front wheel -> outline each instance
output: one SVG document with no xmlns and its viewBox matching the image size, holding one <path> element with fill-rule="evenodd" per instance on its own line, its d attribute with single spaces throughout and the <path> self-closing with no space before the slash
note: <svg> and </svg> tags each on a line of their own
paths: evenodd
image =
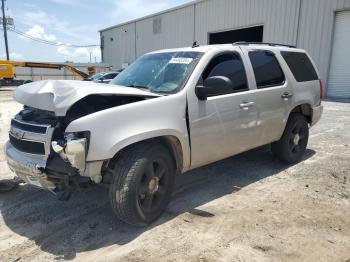
<svg viewBox="0 0 350 262">
<path fill-rule="evenodd" d="M 276 157 L 285 162 L 290 163 L 295 163 L 299 162 L 302 158 L 305 152 L 307 146 L 309 134 L 309 129 L 308 124 L 306 119 L 303 115 L 299 114 L 292 114 L 289 119 L 283 134 L 280 140 L 275 142 L 271 144 L 271 148 L 272 152 Z"/>
<path fill-rule="evenodd" d="M 137 226 L 144 226 L 153 222 L 161 215 L 170 200 L 172 190 L 174 182 L 175 166 L 173 159 L 167 148 L 160 144 L 147 142 L 145 143 L 140 143 L 129 148 L 122 152 L 113 165 L 110 170 L 112 178 L 109 194 L 110 201 L 112 208 L 119 219 L 129 224 Z"/>
</svg>

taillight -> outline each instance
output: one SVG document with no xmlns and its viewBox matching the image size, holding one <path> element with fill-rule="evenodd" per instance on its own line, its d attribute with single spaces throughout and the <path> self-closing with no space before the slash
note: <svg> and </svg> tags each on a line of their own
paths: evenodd
<svg viewBox="0 0 350 262">
<path fill-rule="evenodd" d="M 321 103 L 324 97 L 324 85 L 322 80 L 319 80 L 320 86 L 320 103 Z"/>
</svg>

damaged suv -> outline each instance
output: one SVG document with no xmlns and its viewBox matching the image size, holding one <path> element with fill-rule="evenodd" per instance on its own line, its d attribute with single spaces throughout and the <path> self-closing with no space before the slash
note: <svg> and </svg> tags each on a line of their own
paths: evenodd
<svg viewBox="0 0 350 262">
<path fill-rule="evenodd" d="M 238 43 L 231 45 L 215 45 L 157 51 L 142 56 L 122 72 L 108 85 L 90 82 L 74 81 L 41 81 L 19 86 L 14 93 L 14 98 L 25 107 L 12 119 L 9 140 L 6 146 L 6 154 L 9 167 L 26 183 L 63 195 L 90 184 L 108 183 L 110 203 L 118 218 L 133 225 L 147 225 L 159 217 L 170 200 L 175 175 L 269 143 L 274 155 L 285 162 L 294 163 L 301 160 L 307 146 L 309 130 L 321 117 L 322 84 L 312 61 L 305 51 L 288 46 L 269 44 Z"/>
</svg>

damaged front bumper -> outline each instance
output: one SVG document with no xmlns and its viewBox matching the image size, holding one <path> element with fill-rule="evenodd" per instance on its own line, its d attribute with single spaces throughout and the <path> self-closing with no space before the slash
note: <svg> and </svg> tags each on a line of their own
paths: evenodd
<svg viewBox="0 0 350 262">
<path fill-rule="evenodd" d="M 52 191 L 72 191 L 84 183 L 92 181 L 96 183 L 100 183 L 102 179 L 101 172 L 103 161 L 86 162 L 89 145 L 90 132 L 63 133 L 62 123 L 58 120 L 49 112 L 38 111 L 34 109 L 27 108 L 23 110 L 12 119 L 9 135 L 9 140 L 5 147 L 5 152 L 8 164 L 11 170 L 16 173 L 19 178 L 31 185 Z"/>
<path fill-rule="evenodd" d="M 31 155 L 22 153 L 18 151 L 12 146 L 10 142 L 6 142 L 5 151 L 8 165 L 13 172 L 15 172 L 18 177 L 25 182 L 34 186 L 46 189 L 52 191 L 57 187 L 53 182 L 48 179 L 47 175 L 43 172 L 46 167 L 46 160 L 39 156 Z"/>
<path fill-rule="evenodd" d="M 85 171 L 86 165 L 85 166 L 86 160 L 87 142 L 86 138 L 78 138 L 73 135 L 72 133 L 68 135 L 70 136 L 66 136 L 64 142 L 60 144 L 60 143 L 56 141 L 52 141 L 51 145 L 54 152 L 58 154 L 63 160 L 70 163 L 72 167 L 76 168 L 81 176 L 82 175 L 83 175 Z"/>
<path fill-rule="evenodd" d="M 86 162 L 85 155 L 86 143 L 85 139 L 69 140 L 64 146 L 60 146 L 55 142 L 53 142 L 55 148 L 48 158 L 41 155 L 29 154 L 19 151 L 10 142 L 6 142 L 5 151 L 8 165 L 13 172 L 22 180 L 30 185 L 54 192 L 59 191 L 73 191 L 78 188 L 81 183 L 86 183 L 91 180 L 95 183 L 100 183 L 102 179 L 101 172 L 103 161 Z"/>
<path fill-rule="evenodd" d="M 47 159 L 39 155 L 28 154 L 18 151 L 10 142 L 6 142 L 5 151 L 8 165 L 13 172 L 22 180 L 30 185 L 54 192 L 59 191 L 72 190 L 78 188 L 80 183 L 85 183 L 91 180 L 95 183 L 100 183 L 102 179 L 101 172 L 103 161 L 98 161 L 86 162 L 84 157 L 84 165 L 85 169 L 81 172 L 74 167 L 73 167 L 58 154 L 54 154 Z"/>
</svg>

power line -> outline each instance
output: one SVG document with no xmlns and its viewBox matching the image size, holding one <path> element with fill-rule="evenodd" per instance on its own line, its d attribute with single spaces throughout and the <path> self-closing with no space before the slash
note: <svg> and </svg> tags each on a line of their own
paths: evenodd
<svg viewBox="0 0 350 262">
<path fill-rule="evenodd" d="M 2 16 L 3 16 L 2 18 L 3 22 L 2 20 L 3 25 L 4 37 L 6 52 L 6 57 L 8 61 L 10 59 L 9 54 L 8 42 L 7 35 L 7 20 L 5 14 L 5 5 L 4 0 L 2 0 L 2 8 L 1 6 L 2 12 Z"/>
<path fill-rule="evenodd" d="M 21 31 L 14 28 L 9 28 L 8 30 L 12 32 L 34 41 L 54 46 L 62 46 L 78 48 L 83 47 L 97 47 L 101 45 L 79 45 L 62 43 L 50 41 L 40 38 L 29 35 Z"/>
<path fill-rule="evenodd" d="M 55 46 L 59 46 L 76 47 L 96 47 L 100 45 L 77 45 L 71 44 L 61 43 L 50 41 L 40 38 L 35 37 L 27 34 L 23 32 L 13 28 L 8 29 L 13 32 L 29 39 L 35 41 L 46 44 Z"/>
</svg>

